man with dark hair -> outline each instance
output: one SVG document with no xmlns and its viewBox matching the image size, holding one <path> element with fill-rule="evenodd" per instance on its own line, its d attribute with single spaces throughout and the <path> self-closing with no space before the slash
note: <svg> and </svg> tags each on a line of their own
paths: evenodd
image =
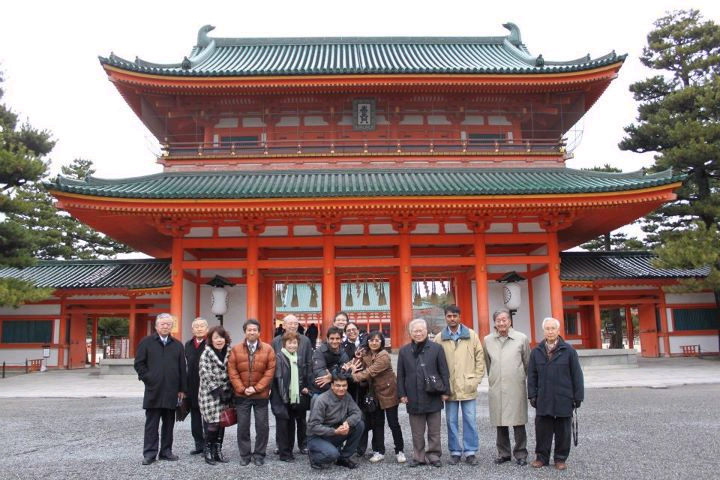
<svg viewBox="0 0 720 480">
<path fill-rule="evenodd" d="M 450 396 L 445 402 L 446 419 L 448 435 L 448 446 L 450 453 L 450 464 L 458 464 L 464 453 L 466 464 L 477 465 L 478 461 L 476 455 L 479 445 L 479 438 L 476 419 L 476 410 L 477 388 L 484 374 L 484 364 L 483 347 L 476 333 L 461 323 L 459 306 L 449 304 L 445 309 L 446 326 L 435 338 L 435 342 L 442 346 L 449 370 Z M 462 438 L 460 434 L 460 428 L 458 418 L 461 410 L 462 418 Z"/>
<path fill-rule="evenodd" d="M 134 366 L 139 378 L 145 385 L 143 404 L 146 414 L 144 437 L 143 465 L 151 465 L 156 459 L 174 461 L 179 459 L 172 451 L 173 435 L 176 405 L 184 398 L 187 387 L 186 363 L 182 343 L 173 337 L 171 333 L 175 320 L 169 313 L 162 313 L 157 316 L 155 324 L 156 333 L 146 337 L 139 343 L 134 362 Z M 157 433 L 162 419 L 161 438 Z"/>
<path fill-rule="evenodd" d="M 334 326 L 328 329 L 326 339 L 314 352 L 312 369 L 314 378 L 314 383 L 312 387 L 313 395 L 329 390 L 332 376 L 335 375 L 345 378 L 350 377 L 351 372 L 346 365 L 351 360 L 341 347 L 342 341 L 343 331 Z"/>
<path fill-rule="evenodd" d="M 250 464 L 251 458 L 255 465 L 260 466 L 264 464 L 269 433 L 269 416 L 268 401 L 276 364 L 276 355 L 271 346 L 259 340 L 260 326 L 258 320 L 250 319 L 244 323 L 245 340 L 232 349 L 228 362 L 228 374 L 234 390 L 238 422 L 237 427 L 237 439 L 240 456 L 240 463 L 244 466 Z M 250 425 L 251 409 L 254 413 L 256 435 L 254 452 L 251 452 Z"/>
<path fill-rule="evenodd" d="M 334 374 L 331 384 L 331 389 L 319 395 L 313 400 L 308 422 L 308 444 L 310 464 L 313 469 L 322 469 L 334 462 L 338 465 L 353 469 L 358 466 L 350 457 L 356 452 L 364 427 L 361 411 L 357 405 L 347 393 L 348 380 Z"/>
</svg>

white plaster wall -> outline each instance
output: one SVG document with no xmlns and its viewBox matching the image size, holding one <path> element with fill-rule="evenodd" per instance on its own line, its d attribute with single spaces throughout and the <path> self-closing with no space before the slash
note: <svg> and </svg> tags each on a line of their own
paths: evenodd
<svg viewBox="0 0 720 480">
<path fill-rule="evenodd" d="M 8 367 L 12 366 L 16 367 L 25 365 L 25 360 L 42 359 L 43 348 L 18 348 L 16 349 L 0 349 L 0 363 L 5 362 Z M 47 360 L 47 366 L 52 367 L 57 367 L 58 363 L 58 353 L 57 348 L 50 348 L 50 356 Z"/>
<path fill-rule="evenodd" d="M 183 341 L 186 341 L 193 336 L 191 326 L 192 321 L 195 317 L 195 285 L 193 282 L 184 279 L 183 282 L 182 321 L 182 331 L 181 333 Z"/>
<path fill-rule="evenodd" d="M 42 305 L 24 305 L 18 308 L 6 307 L 0 308 L 0 315 L 5 316 L 15 316 L 19 317 L 25 315 L 60 315 L 60 304 L 44 304 Z"/>
<path fill-rule="evenodd" d="M 710 292 L 702 292 L 700 293 L 672 294 L 666 294 L 665 298 L 667 305 L 678 304 L 715 304 L 714 294 Z"/>
<path fill-rule="evenodd" d="M 534 320 L 535 328 L 535 336 L 538 340 L 543 338 L 542 325 L 542 320 L 552 314 L 550 299 L 550 294 L 549 275 L 546 273 L 532 278 L 533 292 Z"/>
<path fill-rule="evenodd" d="M 681 345 L 700 345 L 702 352 L 718 352 L 718 336 L 714 334 L 712 335 L 679 336 L 670 336 L 670 354 L 678 354 L 682 353 Z"/>
</svg>

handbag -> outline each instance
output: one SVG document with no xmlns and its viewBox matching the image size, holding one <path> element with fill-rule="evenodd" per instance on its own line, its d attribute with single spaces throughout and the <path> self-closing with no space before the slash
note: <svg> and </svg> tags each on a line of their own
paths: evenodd
<svg viewBox="0 0 720 480">
<path fill-rule="evenodd" d="M 306 411 L 310 409 L 310 402 L 311 398 L 310 395 L 303 394 L 301 393 L 299 397 L 299 403 L 290 404 L 290 408 L 294 411 Z"/>
<path fill-rule="evenodd" d="M 424 380 L 424 389 L 426 393 L 435 395 L 438 394 L 445 394 L 445 386 L 443 380 L 438 376 L 434 374 L 428 375 L 425 369 L 425 365 L 424 358 L 419 354 L 419 358 L 420 362 L 419 364 Z"/>
<path fill-rule="evenodd" d="M 220 414 L 220 427 L 229 427 L 237 423 L 237 413 L 234 407 L 230 406 L 222 410 Z"/>
<path fill-rule="evenodd" d="M 370 390 L 364 394 L 361 400 L 361 404 L 360 406 L 362 410 L 368 413 L 373 413 L 379 409 L 379 403 L 372 390 Z"/>
<path fill-rule="evenodd" d="M 186 396 L 181 399 L 178 399 L 176 407 L 175 412 L 176 421 L 182 421 L 186 418 L 189 413 L 191 408 L 190 405 L 190 398 Z"/>
</svg>

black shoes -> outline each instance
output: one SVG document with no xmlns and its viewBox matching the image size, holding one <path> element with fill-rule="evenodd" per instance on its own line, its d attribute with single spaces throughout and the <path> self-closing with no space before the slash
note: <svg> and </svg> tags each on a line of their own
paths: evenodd
<svg viewBox="0 0 720 480">
<path fill-rule="evenodd" d="M 526 466 L 527 464 L 527 460 L 524 458 L 518 458 L 520 459 L 516 459 L 516 464 L 520 466 Z"/>
<path fill-rule="evenodd" d="M 509 457 L 498 457 L 494 459 L 494 463 L 498 465 L 511 461 L 511 457 L 507 456 Z"/>
<path fill-rule="evenodd" d="M 336 465 L 347 467 L 349 469 L 354 469 L 358 466 L 355 462 L 348 458 L 341 457 L 336 460 Z"/>
<path fill-rule="evenodd" d="M 250 462 L 250 458 L 240 458 L 240 460 L 239 462 L 241 466 L 245 466 L 249 465 Z"/>
<path fill-rule="evenodd" d="M 474 466 L 478 465 L 478 461 L 475 455 L 468 455 L 465 460 L 468 465 Z"/>
<path fill-rule="evenodd" d="M 449 462 L 449 464 L 454 465 L 458 464 L 461 460 L 461 456 L 455 455 L 451 455 Z"/>
<path fill-rule="evenodd" d="M 254 465 L 259 466 L 265 465 L 264 464 L 264 458 L 260 456 L 255 456 L 254 458 L 253 456 L 253 461 Z"/>
<path fill-rule="evenodd" d="M 170 453 L 166 455 L 162 455 L 158 456 L 159 461 L 160 460 L 169 461 L 178 461 L 179 459 L 180 458 L 176 455 L 172 453 Z"/>
<path fill-rule="evenodd" d="M 442 463 L 440 460 L 430 461 L 430 465 L 437 468 L 442 467 Z"/>
<path fill-rule="evenodd" d="M 191 456 L 192 455 L 195 455 L 204 453 L 204 448 L 205 447 L 196 445 L 194 449 L 189 452 Z"/>
<path fill-rule="evenodd" d="M 143 459 L 142 464 L 143 465 L 149 465 L 155 462 L 157 458 L 153 457 L 147 457 Z"/>
<path fill-rule="evenodd" d="M 425 464 L 424 462 L 420 462 L 413 458 L 407 462 L 407 466 L 411 468 L 417 467 Z"/>
</svg>

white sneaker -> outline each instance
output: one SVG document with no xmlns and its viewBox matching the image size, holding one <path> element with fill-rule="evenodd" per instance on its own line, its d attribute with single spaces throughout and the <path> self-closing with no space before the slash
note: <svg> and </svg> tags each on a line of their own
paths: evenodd
<svg viewBox="0 0 720 480">
<path fill-rule="evenodd" d="M 396 458 L 398 463 L 404 463 L 406 462 L 406 458 L 405 454 L 401 451 L 396 454 Z"/>
<path fill-rule="evenodd" d="M 372 456 L 369 460 L 369 462 L 374 463 L 376 463 L 381 461 L 384 459 L 384 455 L 377 452 L 374 452 Z"/>
</svg>

